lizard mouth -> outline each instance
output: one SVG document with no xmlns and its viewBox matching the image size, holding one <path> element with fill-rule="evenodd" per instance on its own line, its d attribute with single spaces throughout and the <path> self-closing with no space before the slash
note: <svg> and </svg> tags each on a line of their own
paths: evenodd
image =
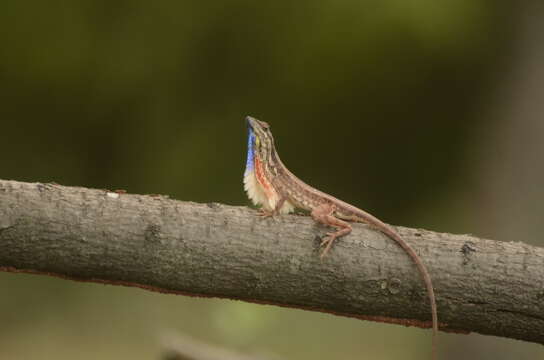
<svg viewBox="0 0 544 360">
<path fill-rule="evenodd" d="M 257 125 L 257 120 L 254 118 L 250 116 L 246 116 L 245 120 L 248 127 L 253 128 Z"/>
</svg>

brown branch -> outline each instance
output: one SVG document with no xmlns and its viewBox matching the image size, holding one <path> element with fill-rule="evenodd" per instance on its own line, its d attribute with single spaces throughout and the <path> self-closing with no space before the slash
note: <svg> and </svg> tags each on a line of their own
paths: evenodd
<svg viewBox="0 0 544 360">
<path fill-rule="evenodd" d="M 194 296 L 221 297 L 319 311 L 372 320 L 429 328 L 430 311 L 423 283 L 409 257 L 388 238 L 362 224 L 355 224 L 353 233 L 339 241 L 323 262 L 319 258 L 319 238 L 326 230 L 305 216 L 290 215 L 272 219 L 260 219 L 254 210 L 217 204 L 200 204 L 176 201 L 158 196 L 133 195 L 92 189 L 59 186 L 55 184 L 26 183 L 0 180 L 0 270 L 45 274 L 70 279 L 141 287 L 149 290 Z M 466 235 L 455 235 L 398 227 L 398 231 L 414 247 L 428 267 L 434 282 L 442 331 L 474 332 L 544 343 L 544 249 L 520 243 L 491 241 Z"/>
</svg>

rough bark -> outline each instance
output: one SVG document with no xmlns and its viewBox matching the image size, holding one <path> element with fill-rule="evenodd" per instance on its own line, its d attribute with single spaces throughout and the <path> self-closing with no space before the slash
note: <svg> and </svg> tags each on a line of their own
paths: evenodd
<svg viewBox="0 0 544 360">
<path fill-rule="evenodd" d="M 411 260 L 392 240 L 363 224 L 354 224 L 352 234 L 338 241 L 323 262 L 319 257 L 319 242 L 326 229 L 316 224 L 307 216 L 288 215 L 270 219 L 259 218 L 256 211 L 243 207 L 175 201 L 161 196 L 135 195 L 52 184 L 28 183 L 0 180 L 0 269 L 5 271 L 41 273 L 71 279 L 142 287 L 151 290 L 197 296 L 221 297 L 321 311 L 366 319 L 426 327 L 430 326 L 430 310 L 422 280 Z M 431 273 L 437 297 L 439 320 L 444 331 L 474 332 L 544 343 L 544 249 L 517 242 L 499 242 L 466 235 L 457 235 L 398 227 L 398 231 L 418 252 Z"/>
</svg>

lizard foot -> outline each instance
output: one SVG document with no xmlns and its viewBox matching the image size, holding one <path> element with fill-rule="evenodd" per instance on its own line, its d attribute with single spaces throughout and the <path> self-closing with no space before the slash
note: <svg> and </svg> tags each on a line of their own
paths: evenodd
<svg viewBox="0 0 544 360">
<path fill-rule="evenodd" d="M 261 208 L 258 211 L 258 216 L 262 218 L 274 217 L 273 216 L 275 215 L 274 211 L 271 211 Z"/>
<path fill-rule="evenodd" d="M 332 246 L 334 241 L 337 237 L 336 233 L 328 233 L 327 232 L 326 237 L 323 238 L 321 243 L 320 246 L 321 247 L 325 246 L 320 256 L 322 260 L 326 255 Z"/>
</svg>

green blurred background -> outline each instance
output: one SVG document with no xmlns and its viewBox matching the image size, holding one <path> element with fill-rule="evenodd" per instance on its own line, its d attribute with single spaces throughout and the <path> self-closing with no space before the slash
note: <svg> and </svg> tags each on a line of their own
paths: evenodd
<svg viewBox="0 0 544 360">
<path fill-rule="evenodd" d="M 33 1 L 3 0 L 0 4 L 0 151 L 2 163 L 0 178 L 99 188 L 124 189 L 132 193 L 162 193 L 181 200 L 248 205 L 241 183 L 246 147 L 244 115 L 251 115 L 271 123 L 281 157 L 293 172 L 313 185 L 365 209 L 390 223 L 447 232 L 469 233 L 505 241 L 516 240 L 542 246 L 544 162 L 543 86 L 544 19 L 540 2 L 500 2 L 491 0 L 281 1 L 272 2 L 240 1 Z M 284 359 L 419 359 L 430 356 L 430 331 L 361 321 L 308 312 L 229 301 L 156 294 L 137 289 L 71 282 L 46 277 L 0 273 L 0 359 L 159 359 L 161 335 L 173 330 L 234 349 L 274 354 Z M 534 359 L 544 357 L 542 345 L 485 336 L 441 334 L 441 359 Z"/>
</svg>

